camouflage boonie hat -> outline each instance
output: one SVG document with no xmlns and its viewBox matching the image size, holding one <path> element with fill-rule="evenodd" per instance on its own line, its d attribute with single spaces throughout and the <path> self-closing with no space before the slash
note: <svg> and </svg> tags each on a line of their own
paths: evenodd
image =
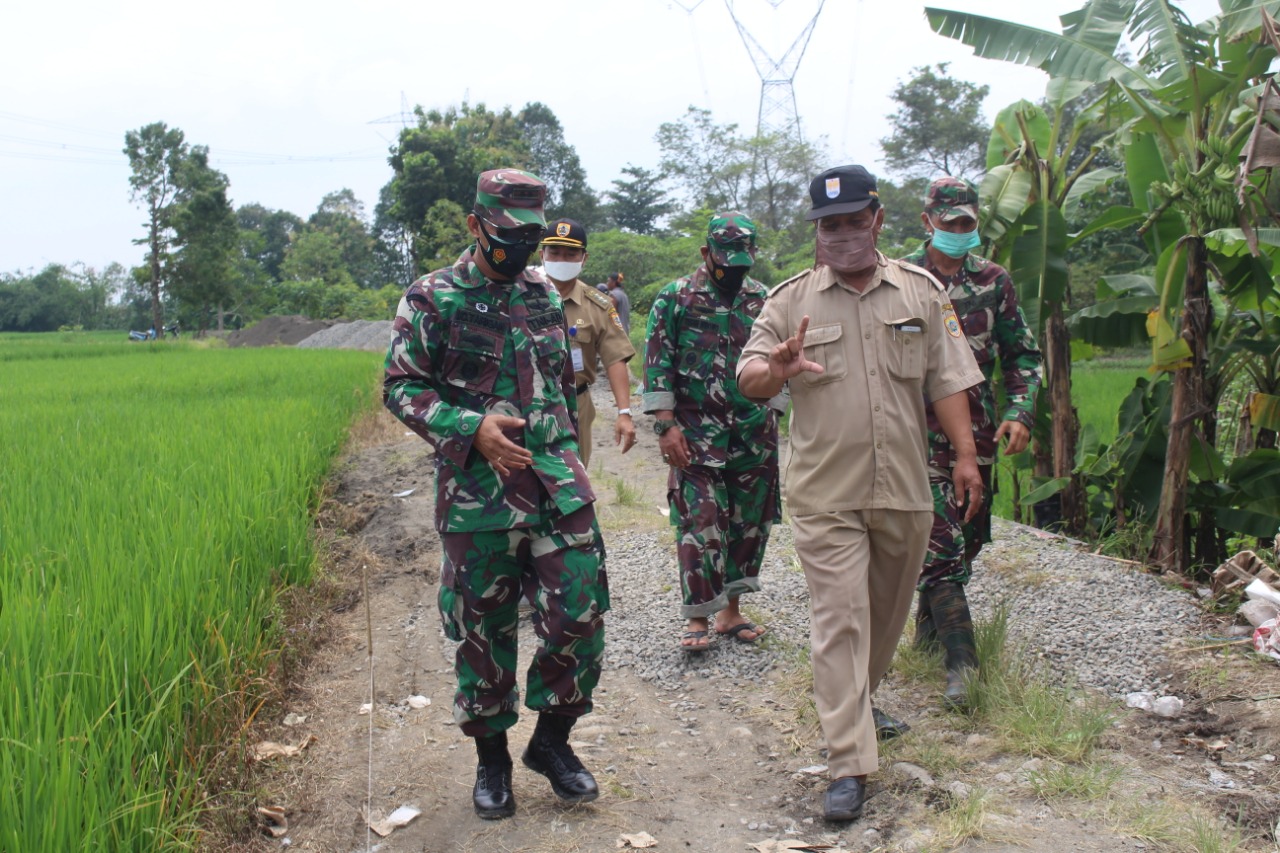
<svg viewBox="0 0 1280 853">
<path fill-rule="evenodd" d="M 707 245 L 715 263 L 721 266 L 753 266 L 754 259 L 750 251 L 756 244 L 756 224 L 746 215 L 736 211 L 716 213 L 708 225 Z"/>
<path fill-rule="evenodd" d="M 546 222 L 543 210 L 546 192 L 545 184 L 533 174 L 515 169 L 499 169 L 482 172 L 479 177 L 473 212 L 491 226 L 499 228 L 520 228 L 530 225 L 545 227 Z"/>
<path fill-rule="evenodd" d="M 934 180 L 929 186 L 925 196 L 925 210 L 936 216 L 942 221 L 950 221 L 963 217 L 978 219 L 979 194 L 977 188 L 970 182 L 957 178 L 948 176 Z"/>
</svg>

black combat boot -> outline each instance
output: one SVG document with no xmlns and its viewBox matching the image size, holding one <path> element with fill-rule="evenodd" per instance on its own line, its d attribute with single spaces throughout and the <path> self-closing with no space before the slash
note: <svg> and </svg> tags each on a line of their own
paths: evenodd
<svg viewBox="0 0 1280 853">
<path fill-rule="evenodd" d="M 478 760 L 476 780 L 473 790 L 473 802 L 476 813 L 483 819 L 499 819 L 512 816 L 516 808 L 512 788 L 512 760 L 508 751 L 508 740 L 505 731 L 491 736 L 475 738 Z"/>
<path fill-rule="evenodd" d="M 925 591 L 920 591 L 918 595 L 915 622 L 915 633 L 914 644 L 916 648 L 928 651 L 933 651 L 939 648 L 938 638 L 933 619 L 933 615 L 929 606 L 929 598 Z"/>
<path fill-rule="evenodd" d="M 541 712 L 532 737 L 522 756 L 523 763 L 530 769 L 549 778 L 554 793 L 560 798 L 570 802 L 588 802 L 596 799 L 600 793 L 593 775 L 583 767 L 568 743 L 568 736 L 577 718 L 560 714 Z"/>
<path fill-rule="evenodd" d="M 943 698 L 944 704 L 952 708 L 960 709 L 968 707 L 969 700 L 967 681 L 979 667 L 972 621 L 963 584 L 944 582 L 933 585 L 926 590 L 938 639 L 944 650 L 947 678 Z"/>
</svg>

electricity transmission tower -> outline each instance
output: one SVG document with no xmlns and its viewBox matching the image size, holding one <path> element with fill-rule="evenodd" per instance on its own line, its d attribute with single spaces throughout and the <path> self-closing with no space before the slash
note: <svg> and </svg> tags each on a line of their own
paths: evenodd
<svg viewBox="0 0 1280 853">
<path fill-rule="evenodd" d="M 825 2 L 821 0 L 814 15 L 781 59 L 775 60 L 750 33 L 735 13 L 732 0 L 725 0 L 726 6 L 762 81 L 757 128 L 757 135 L 782 135 L 801 143 L 802 139 L 794 86 L 794 79 Z M 776 9 L 784 0 L 766 0 Z"/>
</svg>

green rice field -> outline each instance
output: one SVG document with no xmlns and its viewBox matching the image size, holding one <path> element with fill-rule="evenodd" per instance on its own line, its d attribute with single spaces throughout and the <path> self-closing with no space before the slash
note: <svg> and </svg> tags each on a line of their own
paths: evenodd
<svg viewBox="0 0 1280 853">
<path fill-rule="evenodd" d="M 292 349 L 199 349 L 186 343 L 132 344 L 118 335 L 0 335 L 0 644 L 0 851 L 43 851 L 188 849 L 197 844 L 201 781 L 212 755 L 226 747 L 228 721 L 257 703 L 249 688 L 263 675 L 277 646 L 276 593 L 282 586 L 308 581 L 316 558 L 308 534 L 322 481 L 356 414 L 374 405 L 381 360 L 372 353 Z"/>
<path fill-rule="evenodd" d="M 1150 361 L 1145 356 L 1119 359 L 1104 359 L 1077 362 L 1072 364 L 1072 397 L 1079 416 L 1082 434 L 1086 428 L 1092 428 L 1102 443 L 1110 443 L 1115 437 L 1117 429 L 1117 414 L 1121 404 L 1131 391 L 1137 378 L 1150 375 L 1147 370 Z M 999 463 L 1000 488 L 996 495 L 993 511 L 998 517 L 1014 519 L 1013 494 L 1011 487 L 1012 465 L 1002 458 Z M 1023 520 L 1029 522 L 1029 510 L 1025 510 Z M 1030 482 L 1024 474 L 1024 483 Z"/>
</svg>

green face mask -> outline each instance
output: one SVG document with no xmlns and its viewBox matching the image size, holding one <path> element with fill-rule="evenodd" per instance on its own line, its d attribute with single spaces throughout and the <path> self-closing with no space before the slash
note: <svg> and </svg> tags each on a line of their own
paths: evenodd
<svg viewBox="0 0 1280 853">
<path fill-rule="evenodd" d="M 981 241 L 976 228 L 970 232 L 954 233 L 935 229 L 931 241 L 931 245 L 949 257 L 957 259 L 961 258 L 971 250 L 980 247 Z"/>
</svg>

